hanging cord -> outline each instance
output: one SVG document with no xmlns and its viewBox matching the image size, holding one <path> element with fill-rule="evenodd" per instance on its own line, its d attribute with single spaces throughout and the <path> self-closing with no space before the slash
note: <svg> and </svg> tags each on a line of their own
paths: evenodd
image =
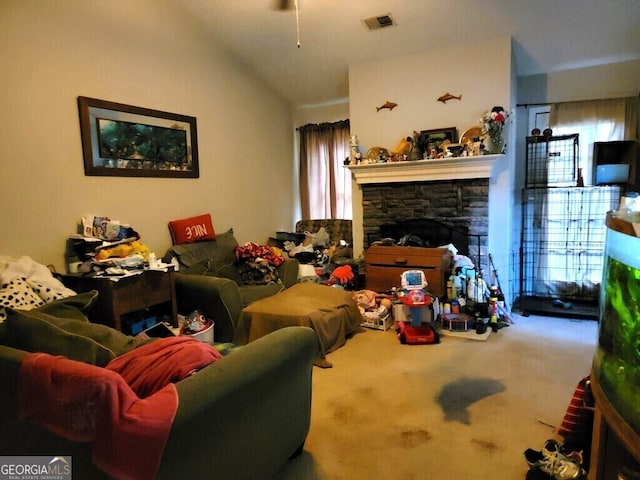
<svg viewBox="0 0 640 480">
<path fill-rule="evenodd" d="M 296 17 L 296 24 L 297 44 L 297 48 L 300 48 L 301 44 L 300 43 L 300 36 L 299 17 L 298 0 L 294 0 Z"/>
</svg>

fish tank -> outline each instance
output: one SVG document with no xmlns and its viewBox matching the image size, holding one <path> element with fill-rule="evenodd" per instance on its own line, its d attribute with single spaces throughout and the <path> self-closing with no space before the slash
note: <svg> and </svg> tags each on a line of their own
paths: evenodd
<svg viewBox="0 0 640 480">
<path fill-rule="evenodd" d="M 615 212 L 610 212 L 607 216 L 607 226 L 600 300 L 598 344 L 594 358 L 592 371 L 599 386 L 611 406 L 636 435 L 640 435 L 640 239 L 636 234 L 631 222 L 616 217 Z"/>
</svg>

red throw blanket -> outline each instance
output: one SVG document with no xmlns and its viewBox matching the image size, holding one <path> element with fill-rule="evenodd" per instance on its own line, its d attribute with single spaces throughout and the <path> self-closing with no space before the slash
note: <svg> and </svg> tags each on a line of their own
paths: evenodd
<svg viewBox="0 0 640 480">
<path fill-rule="evenodd" d="M 146 398 L 140 399 L 121 375 L 112 370 L 42 353 L 28 354 L 22 362 L 18 387 L 18 415 L 20 419 L 31 418 L 55 433 L 68 439 L 83 442 L 93 442 L 93 460 L 96 466 L 115 478 L 122 479 L 152 479 L 156 477 L 162 455 L 178 406 L 177 390 L 171 381 L 177 381 L 198 368 L 219 358 L 220 354 L 212 347 L 188 338 L 173 337 L 152 342 L 129 353 L 111 368 L 123 370 L 125 377 L 134 378 L 139 372 L 143 377 L 141 388 L 155 391 Z M 134 369 L 147 364 L 147 372 Z M 125 372 L 127 365 L 131 365 L 131 372 Z M 151 382 L 151 376 L 161 380 Z"/>
<path fill-rule="evenodd" d="M 141 346 L 112 360 L 105 368 L 119 373 L 141 399 L 154 393 L 169 383 L 177 382 L 223 357 L 214 347 L 188 336 L 164 338 Z"/>
</svg>

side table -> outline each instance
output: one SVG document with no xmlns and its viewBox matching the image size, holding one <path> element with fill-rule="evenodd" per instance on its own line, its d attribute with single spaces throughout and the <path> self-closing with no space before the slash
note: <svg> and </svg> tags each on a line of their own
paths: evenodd
<svg viewBox="0 0 640 480">
<path fill-rule="evenodd" d="M 61 274 L 61 281 L 69 288 L 79 293 L 97 289 L 99 294 L 96 302 L 91 311 L 91 321 L 101 323 L 115 328 L 122 332 L 122 319 L 124 315 L 152 308 L 163 308 L 165 312 L 170 313 L 172 326 L 177 326 L 177 308 L 173 274 L 158 270 L 145 270 L 138 274 L 121 277 L 100 276 L 76 274 Z"/>
</svg>

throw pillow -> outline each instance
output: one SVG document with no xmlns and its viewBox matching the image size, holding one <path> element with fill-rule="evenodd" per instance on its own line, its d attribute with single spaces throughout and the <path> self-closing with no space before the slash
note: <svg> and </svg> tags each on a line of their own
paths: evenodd
<svg viewBox="0 0 640 480">
<path fill-rule="evenodd" d="M 53 302 L 51 301 L 62 299 L 68 296 L 64 291 L 57 290 L 37 280 L 30 279 L 26 279 L 27 284 L 31 287 L 38 296 L 46 303 Z"/>
<path fill-rule="evenodd" d="M 115 353 L 92 339 L 81 335 L 70 333 L 50 322 L 54 317 L 45 313 L 34 311 L 10 310 L 5 322 L 7 330 L 7 345 L 12 347 L 31 352 L 41 352 L 53 355 L 61 355 L 73 360 L 79 361 L 99 366 L 105 366 L 115 357 Z"/>
<path fill-rule="evenodd" d="M 212 346 L 192 338 L 183 336 L 163 338 L 129 352 L 117 358 L 107 365 L 106 368 L 120 374 L 139 397 L 144 398 L 151 395 L 170 383 L 176 383 L 222 357 L 221 353 Z"/>
<path fill-rule="evenodd" d="M 25 310 L 29 310 L 45 304 L 44 300 L 28 285 L 26 277 L 16 277 L 9 282 L 4 284 L 0 288 L 0 322 L 7 318 L 7 313 L 4 308 L 12 308 Z"/>
<path fill-rule="evenodd" d="M 172 239 L 173 245 L 177 245 L 197 242 L 205 240 L 214 240 L 216 237 L 210 213 L 169 222 L 169 227 Z"/>
</svg>

